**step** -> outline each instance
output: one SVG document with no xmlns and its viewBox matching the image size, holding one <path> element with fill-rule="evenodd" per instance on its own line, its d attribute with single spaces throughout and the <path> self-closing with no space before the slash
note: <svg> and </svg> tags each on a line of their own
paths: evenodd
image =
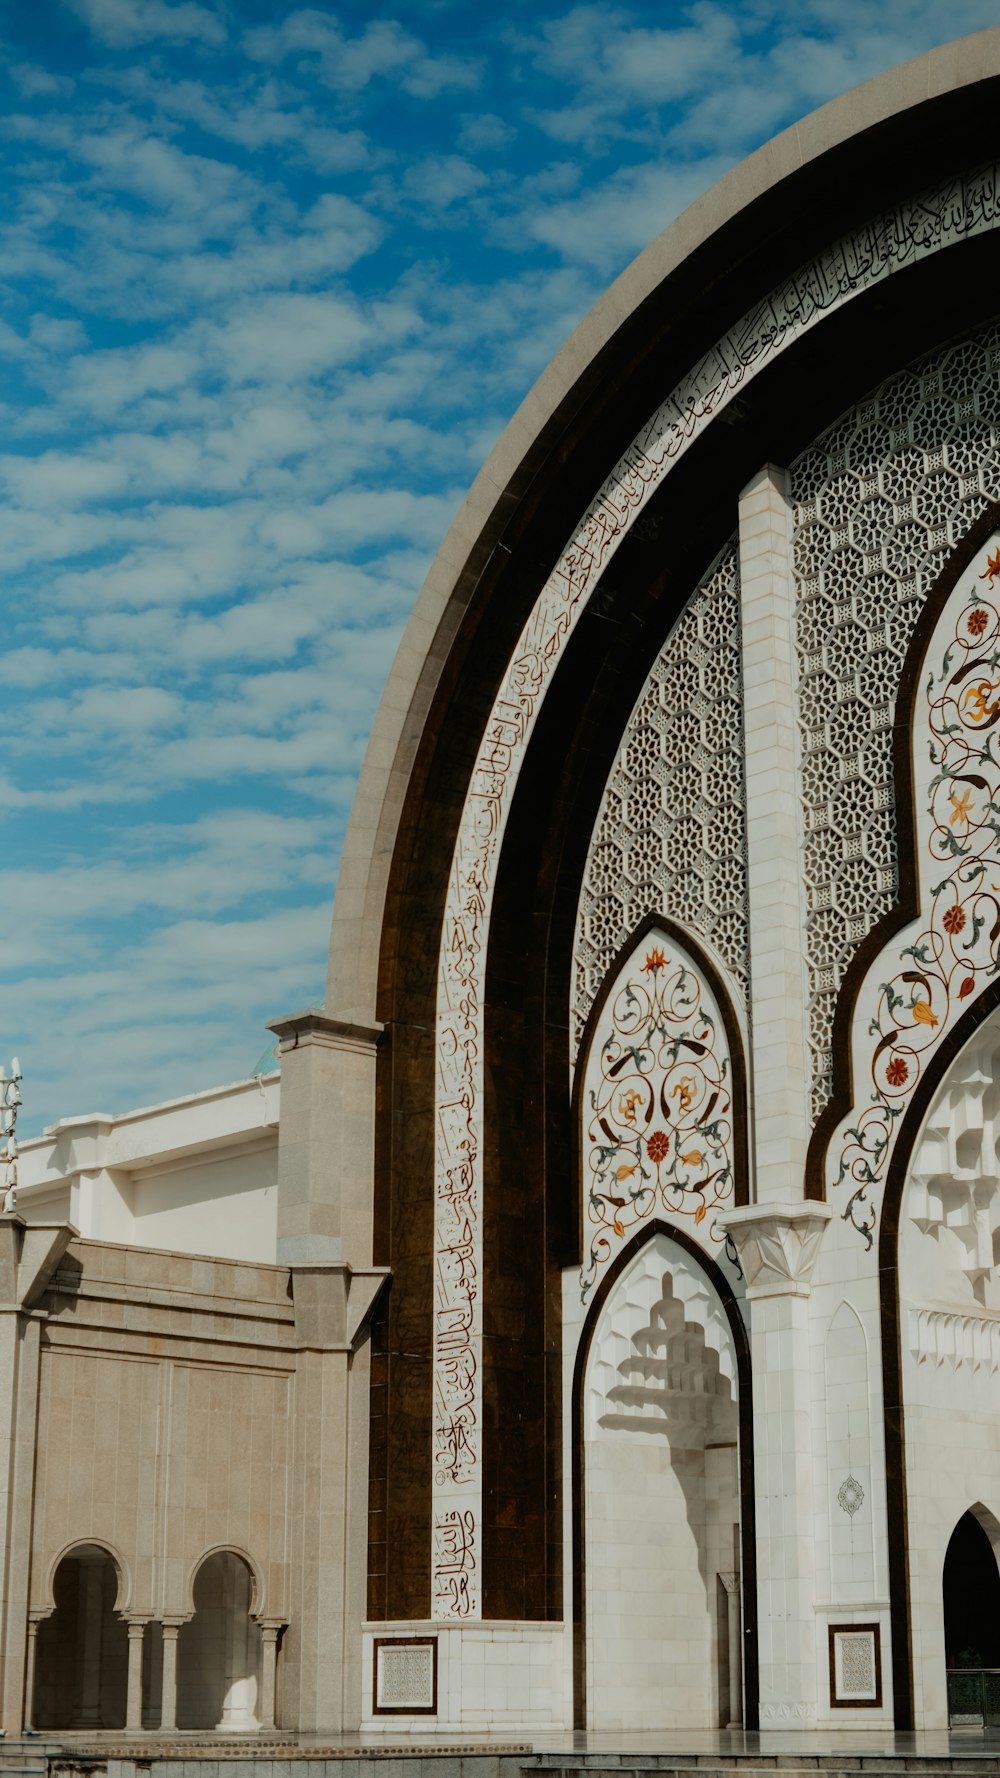
<svg viewBox="0 0 1000 1778">
<path fill-rule="evenodd" d="M 606 1754 L 597 1753 L 584 1763 L 579 1753 L 572 1759 L 540 1753 L 530 1766 L 521 1766 L 521 1778 L 536 1778 L 540 1771 L 558 1772 L 559 1778 L 664 1778 L 664 1774 L 698 1774 L 700 1778 L 779 1778 L 840 1778 L 931 1778 L 985 1777 L 1000 1770 L 1000 1757 L 993 1747 L 979 1754 L 973 1751 L 951 1754 L 909 1752 L 897 1755 L 859 1750 L 810 1754 L 800 1749 L 786 1753 L 714 1753 L 617 1755 L 613 1764 Z"/>
</svg>

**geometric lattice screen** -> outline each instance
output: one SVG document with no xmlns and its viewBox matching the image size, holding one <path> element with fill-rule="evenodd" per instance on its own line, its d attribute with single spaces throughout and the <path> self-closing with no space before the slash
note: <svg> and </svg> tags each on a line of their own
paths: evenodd
<svg viewBox="0 0 1000 1778">
<path fill-rule="evenodd" d="M 641 920 L 651 912 L 664 914 L 711 941 L 745 994 L 748 974 L 743 725 L 738 557 L 735 537 L 690 601 L 659 654 L 627 726 L 602 802 L 583 877 L 574 965 L 573 1022 L 575 1054 L 590 1008 L 614 958 Z"/>
<path fill-rule="evenodd" d="M 949 551 L 991 499 L 1000 497 L 1000 328 L 995 323 L 976 337 L 946 348 L 891 379 L 831 429 L 791 467 L 803 788 L 813 1108 L 817 1116 L 830 1096 L 832 1021 L 837 992 L 855 948 L 897 898 L 897 851 L 891 756 L 891 731 L 902 660 L 923 602 Z"/>
</svg>

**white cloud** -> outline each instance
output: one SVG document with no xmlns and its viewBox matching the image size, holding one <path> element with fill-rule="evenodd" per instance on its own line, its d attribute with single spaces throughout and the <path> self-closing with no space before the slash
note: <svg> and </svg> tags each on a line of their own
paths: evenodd
<svg viewBox="0 0 1000 1778">
<path fill-rule="evenodd" d="M 182 710 L 181 700 L 174 694 L 158 686 L 137 686 L 89 687 L 75 700 L 67 712 L 68 726 L 93 731 L 105 741 L 121 733 L 131 740 L 139 733 L 147 733 L 177 726 Z"/>
<path fill-rule="evenodd" d="M 407 169 L 403 179 L 403 189 L 425 209 L 442 210 L 482 190 L 488 183 L 487 175 L 466 158 L 456 155 L 424 157 Z"/>
<path fill-rule="evenodd" d="M 124 69 L 102 70 L 102 77 L 108 87 L 151 109 L 161 126 L 192 125 L 207 135 L 257 154 L 272 148 L 289 152 L 295 158 L 306 153 L 311 165 L 322 171 L 348 171 L 364 167 L 381 154 L 360 129 L 335 129 L 323 111 L 308 100 L 299 88 L 270 78 L 243 79 L 234 85 L 216 87 L 203 80 L 168 78 L 161 70 L 132 66 Z"/>
<path fill-rule="evenodd" d="M 69 76 L 59 75 L 33 64 L 11 62 L 8 67 L 8 71 L 19 92 L 26 98 L 50 97 L 70 98 L 74 89 L 74 82 Z"/>
<path fill-rule="evenodd" d="M 946 34 L 992 21 L 993 0 L 958 0 L 945 16 L 933 0 L 752 0 L 752 5 L 578 6 L 466 19 L 461 8 L 410 8 L 416 27 L 369 9 L 241 7 L 210 0 L 70 0 L 91 33 L 78 68 L 42 53 L 17 42 L 18 8 L 11 9 L 8 102 L 1 115 L 6 179 L 0 528 L 7 620 L 0 706 L 0 890 L 13 932 L 3 951 L 5 1032 L 30 1062 L 28 1119 L 154 1099 L 245 1073 L 263 1047 L 263 1018 L 321 995 L 335 859 L 374 708 L 407 612 L 460 497 L 505 419 L 609 278 L 708 183 L 766 133 L 850 83 Z"/>
<path fill-rule="evenodd" d="M 707 157 L 686 165 L 667 162 L 626 169 L 569 201 L 533 205 L 516 223 L 536 240 L 558 251 L 564 259 L 590 265 L 609 275 L 625 264 L 732 165 L 731 159 Z"/>
<path fill-rule="evenodd" d="M 155 342 L 127 348 L 108 348 L 75 356 L 64 369 L 62 387 L 63 400 L 72 402 L 99 421 L 153 393 L 159 394 L 189 387 L 201 367 L 197 354 L 190 346 Z"/>
<path fill-rule="evenodd" d="M 576 85 L 602 90 L 610 103 L 659 104 L 688 95 L 708 81 L 723 80 L 730 71 L 739 29 L 736 12 L 701 1 L 683 10 L 683 22 L 652 26 L 636 23 L 630 12 L 584 4 L 542 25 L 536 50 L 538 61 L 549 74 Z"/>
<path fill-rule="evenodd" d="M 104 461 L 97 457 L 58 451 L 47 451 L 35 457 L 0 455 L 0 485 L 7 497 L 21 504 L 36 507 L 73 507 L 102 501 L 123 491 L 128 480 L 124 464 Z"/>
<path fill-rule="evenodd" d="M 333 16 L 315 9 L 303 9 L 287 15 L 278 25 L 250 31 L 245 41 L 249 54 L 273 67 L 286 59 L 314 61 L 322 80 L 334 91 L 356 95 L 376 80 L 386 79 L 418 99 L 433 99 L 450 90 L 470 90 L 478 86 L 481 76 L 479 64 L 469 57 L 433 53 L 395 20 L 379 19 L 369 22 L 358 36 L 346 36 Z"/>
<path fill-rule="evenodd" d="M 102 829 L 105 852 L 90 864 L 68 863 L 52 870 L 0 868 L 0 896 L 19 939 L 61 953 L 68 951 L 82 920 L 117 921 L 139 909 L 163 909 L 169 914 L 212 913 L 236 908 L 256 894 L 269 894 L 305 881 L 325 881 L 330 873 L 322 821 L 282 817 L 269 810 L 239 809 L 188 824 L 141 825 L 122 834 L 111 828 Z M 2 968 L 10 970 L 6 944 Z"/>
<path fill-rule="evenodd" d="M 222 45 L 227 34 L 219 12 L 189 0 L 137 0 L 67 0 L 67 4 L 83 19 L 95 36 L 112 48 L 128 48 L 156 39 L 189 42 L 194 41 L 213 46 Z"/>
<path fill-rule="evenodd" d="M 516 140 L 517 131 L 511 122 L 494 113 L 478 112 L 462 115 L 457 143 L 462 150 L 471 153 L 498 150 L 508 147 Z"/>
<path fill-rule="evenodd" d="M 243 919 L 202 919 L 191 915 L 165 922 L 141 941 L 121 948 L 112 967 L 72 958 L 57 975 L 35 972 L 40 957 L 14 988 L 5 990 L 6 1028 L 20 1039 L 26 1078 L 21 1127 L 26 1134 L 58 1119 L 99 1109 L 116 1110 L 178 1096 L 248 1076 L 266 1043 L 265 1020 L 294 1006 L 321 1001 L 329 927 L 328 897 L 321 892 L 313 902 Z"/>
<path fill-rule="evenodd" d="M 137 664 L 134 658 L 117 648 L 114 652 L 100 652 L 70 647 L 51 647 L 25 646 L 0 652 L 0 683 L 27 689 L 68 680 L 92 681 L 137 676 Z"/>
<path fill-rule="evenodd" d="M 356 304 L 334 296 L 290 293 L 269 295 L 241 308 L 209 334 L 209 345 L 222 358 L 227 376 L 234 381 L 283 384 L 317 374 L 354 357 L 372 340 L 372 326 Z"/>
</svg>

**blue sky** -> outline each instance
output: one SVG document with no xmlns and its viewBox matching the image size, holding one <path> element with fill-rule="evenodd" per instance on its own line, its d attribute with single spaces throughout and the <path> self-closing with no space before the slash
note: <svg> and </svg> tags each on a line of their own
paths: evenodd
<svg viewBox="0 0 1000 1778">
<path fill-rule="evenodd" d="M 0 1054 L 19 1053 L 25 1072 L 25 1135 L 62 1116 L 149 1103 L 248 1074 L 265 1044 L 264 1019 L 321 999 L 335 868 L 366 736 L 397 638 L 451 515 L 506 419 L 582 314 L 635 253 L 723 171 L 777 130 L 854 83 L 942 40 L 997 21 L 997 0 L 788 0 L 625 6 L 426 3 L 302 7 L 264 0 L 1 0 L 3 186 L 0 198 L 0 552 L 4 584 L 0 770 Z"/>
</svg>

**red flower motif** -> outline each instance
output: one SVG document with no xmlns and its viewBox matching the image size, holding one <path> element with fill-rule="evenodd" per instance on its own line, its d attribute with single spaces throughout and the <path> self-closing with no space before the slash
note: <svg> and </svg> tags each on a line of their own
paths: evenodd
<svg viewBox="0 0 1000 1778">
<path fill-rule="evenodd" d="M 977 577 L 986 580 L 991 588 L 995 579 L 1000 575 L 1000 548 L 993 555 L 988 557 L 986 571 Z"/>
<path fill-rule="evenodd" d="M 646 1146 L 649 1159 L 658 1165 L 666 1158 L 669 1151 L 669 1140 L 665 1133 L 656 1130 L 647 1140 Z"/>
<path fill-rule="evenodd" d="M 970 615 L 967 621 L 968 632 L 975 637 L 982 636 L 988 624 L 988 616 L 986 611 L 977 607 Z"/>
<path fill-rule="evenodd" d="M 964 910 L 957 906 L 949 906 L 944 913 L 942 922 L 945 930 L 952 935 L 956 935 L 962 931 L 966 923 L 966 916 Z"/>
<path fill-rule="evenodd" d="M 647 954 L 642 967 L 642 972 L 647 973 L 651 972 L 655 975 L 658 970 L 665 967 L 666 961 L 665 953 L 661 948 L 655 947 Z"/>
<path fill-rule="evenodd" d="M 889 1085 L 895 1088 L 900 1087 L 906 1082 L 909 1072 L 907 1063 L 901 1057 L 895 1056 L 889 1061 L 886 1071 L 886 1078 Z"/>
</svg>

